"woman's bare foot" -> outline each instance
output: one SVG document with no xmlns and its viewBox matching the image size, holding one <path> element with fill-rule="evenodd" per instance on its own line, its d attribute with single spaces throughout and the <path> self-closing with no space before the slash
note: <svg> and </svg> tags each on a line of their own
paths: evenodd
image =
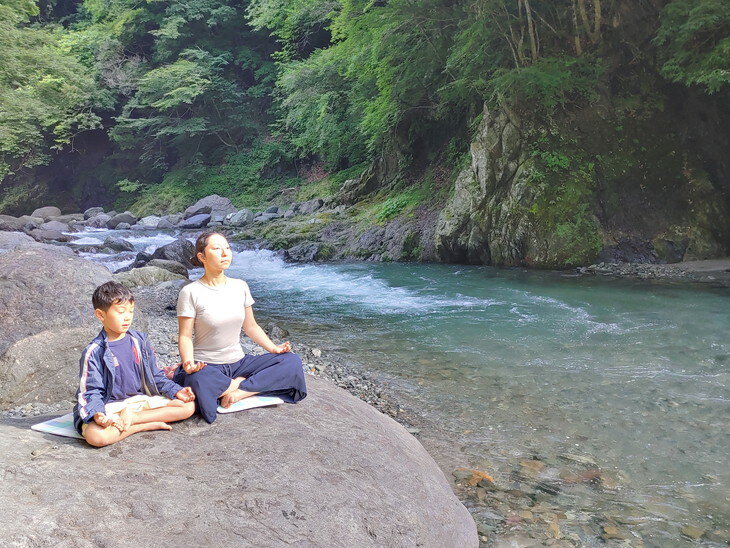
<svg viewBox="0 0 730 548">
<path fill-rule="evenodd" d="M 234 391 L 224 395 L 221 399 L 221 406 L 225 408 L 229 407 L 233 404 L 253 394 L 239 389 L 234 390 Z"/>
</svg>

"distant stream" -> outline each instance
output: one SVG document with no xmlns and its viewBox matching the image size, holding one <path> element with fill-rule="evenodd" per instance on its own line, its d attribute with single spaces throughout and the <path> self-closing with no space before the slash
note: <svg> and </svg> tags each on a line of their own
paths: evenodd
<svg viewBox="0 0 730 548">
<path fill-rule="evenodd" d="M 307 342 L 357 364 L 390 384 L 395 393 L 453 441 L 453 459 L 470 466 L 493 467 L 492 473 L 506 473 L 516 460 L 537 456 L 547 462 L 559 463 L 562 455 L 580 455 L 594 461 L 617 484 L 614 490 L 599 490 L 580 484 L 559 494 L 569 507 L 607 513 L 624 512 L 655 539 L 676 539 L 677 525 L 690 523 L 708 530 L 730 528 L 729 480 L 730 364 L 730 291 L 633 281 L 566 277 L 558 273 L 444 265 L 361 263 L 289 265 L 267 251 L 238 252 L 228 274 L 249 281 L 259 317 L 276 321 Z M 151 250 L 173 240 L 173 235 L 162 233 L 104 231 L 79 234 L 77 243 L 91 243 L 113 234 L 132 242 L 140 250 Z M 130 262 L 134 254 L 87 255 L 115 269 Z"/>
</svg>

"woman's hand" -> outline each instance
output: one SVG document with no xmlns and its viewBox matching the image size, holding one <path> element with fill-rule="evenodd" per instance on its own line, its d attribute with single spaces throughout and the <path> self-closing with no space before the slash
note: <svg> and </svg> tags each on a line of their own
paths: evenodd
<svg viewBox="0 0 730 548">
<path fill-rule="evenodd" d="M 191 359 L 182 363 L 182 367 L 187 374 L 191 374 L 196 372 L 207 366 L 207 364 L 199 361 L 194 363 Z"/>
<path fill-rule="evenodd" d="M 292 346 L 291 348 L 291 342 L 287 341 L 279 345 L 275 345 L 273 349 L 272 348 L 271 353 L 278 354 L 284 353 L 291 352 Z"/>
</svg>

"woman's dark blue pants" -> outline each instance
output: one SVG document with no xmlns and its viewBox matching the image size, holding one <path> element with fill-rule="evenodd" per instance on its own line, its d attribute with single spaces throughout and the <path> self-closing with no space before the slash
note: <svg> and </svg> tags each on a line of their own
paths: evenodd
<svg viewBox="0 0 730 548">
<path fill-rule="evenodd" d="M 306 397 L 306 387 L 301 358 L 295 353 L 274 354 L 269 353 L 258 356 L 248 355 L 236 362 L 227 364 L 209 364 L 202 369 L 188 376 L 180 366 L 173 379 L 178 384 L 191 387 L 196 397 L 195 403 L 198 411 L 207 422 L 212 423 L 216 417 L 219 397 L 229 388 L 231 380 L 237 377 L 246 377 L 238 388 L 245 391 L 277 396 L 290 403 L 295 403 Z"/>
</svg>

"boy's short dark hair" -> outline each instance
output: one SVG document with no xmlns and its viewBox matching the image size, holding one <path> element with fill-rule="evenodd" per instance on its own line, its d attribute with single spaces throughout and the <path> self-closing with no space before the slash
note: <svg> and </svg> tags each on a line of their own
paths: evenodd
<svg viewBox="0 0 730 548">
<path fill-rule="evenodd" d="M 94 309 L 99 309 L 106 312 L 113 303 L 126 302 L 134 303 L 134 297 L 130 289 L 118 282 L 114 281 L 109 281 L 97 287 L 94 292 L 92 297 L 92 301 Z"/>
</svg>

